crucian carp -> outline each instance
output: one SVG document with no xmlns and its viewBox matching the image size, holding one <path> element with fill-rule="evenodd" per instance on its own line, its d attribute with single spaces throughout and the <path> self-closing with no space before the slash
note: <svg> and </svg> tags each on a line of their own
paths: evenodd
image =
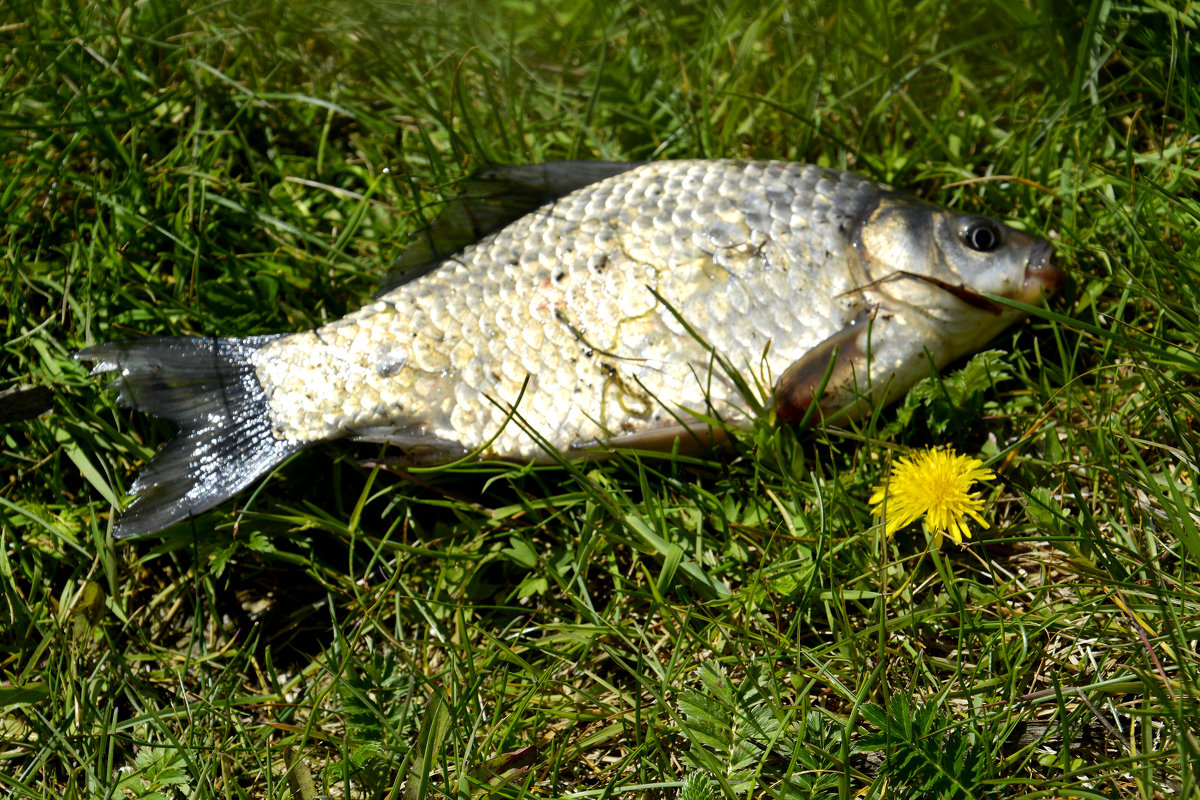
<svg viewBox="0 0 1200 800">
<path fill-rule="evenodd" d="M 487 170 L 472 185 L 484 188 L 454 202 L 401 258 L 399 280 L 362 309 L 313 331 L 243 338 L 153 338 L 94 346 L 77 353 L 99 373 L 114 373 L 122 403 L 178 422 L 180 435 L 158 452 L 131 487 L 136 497 L 115 526 L 118 537 L 151 533 L 214 507 L 303 447 L 341 438 L 394 443 L 413 463 L 439 463 L 475 453 L 482 459 L 547 460 L 547 447 L 571 457 L 617 448 L 668 449 L 682 436 L 711 437 L 712 423 L 744 428 L 766 408 L 782 423 L 897 399 L 930 370 L 978 349 L 1022 316 L 988 296 L 1033 302 L 1062 283 L 1047 242 L 984 216 L 964 214 L 919 200 L 853 173 L 785 161 L 686 160 L 649 163 L 569 162 Z"/>
</svg>

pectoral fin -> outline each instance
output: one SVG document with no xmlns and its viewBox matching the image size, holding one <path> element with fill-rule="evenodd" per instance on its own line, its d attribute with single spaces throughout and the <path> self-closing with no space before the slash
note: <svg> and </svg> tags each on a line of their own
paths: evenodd
<svg viewBox="0 0 1200 800">
<path fill-rule="evenodd" d="M 827 414 L 841 409 L 853 401 L 856 387 L 866 391 L 867 365 L 868 361 L 867 342 L 873 311 L 865 310 L 843 328 L 823 341 L 786 369 L 776 385 L 772 401 L 776 421 L 783 424 L 807 424 L 815 412 L 814 401 L 819 400 L 819 408 Z"/>
</svg>

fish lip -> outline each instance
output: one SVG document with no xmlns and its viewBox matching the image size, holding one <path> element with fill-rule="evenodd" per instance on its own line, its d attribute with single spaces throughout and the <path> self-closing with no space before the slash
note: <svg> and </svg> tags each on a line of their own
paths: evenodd
<svg viewBox="0 0 1200 800">
<path fill-rule="evenodd" d="M 1035 302 L 1042 296 L 1050 297 L 1058 293 L 1065 280 L 1065 273 L 1051 262 L 1053 250 L 1049 242 L 1039 241 L 1029 257 L 1026 264 L 1024 284 L 1016 299 L 1026 302 Z"/>
</svg>

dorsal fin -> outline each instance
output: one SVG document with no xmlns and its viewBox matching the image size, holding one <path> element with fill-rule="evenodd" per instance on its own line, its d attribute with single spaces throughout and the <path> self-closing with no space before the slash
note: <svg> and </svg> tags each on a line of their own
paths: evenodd
<svg viewBox="0 0 1200 800">
<path fill-rule="evenodd" d="M 638 163 L 595 161 L 563 161 L 526 165 L 497 165 L 488 167 L 466 179 L 459 195 L 448 201 L 429 226 L 418 232 L 395 261 L 376 296 L 380 295 L 432 271 L 448 257 L 526 214 L 575 190 L 634 168 Z"/>
</svg>

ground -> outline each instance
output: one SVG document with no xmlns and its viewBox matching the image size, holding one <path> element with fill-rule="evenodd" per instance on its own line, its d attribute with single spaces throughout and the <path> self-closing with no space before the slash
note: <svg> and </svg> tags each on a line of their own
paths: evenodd
<svg viewBox="0 0 1200 800">
<path fill-rule="evenodd" d="M 1200 532 L 1196 495 L 1200 104 L 1200 8 L 1178 3 L 834 3 L 344 2 L 16 2 L 0 10 L 4 355 L 0 391 L 27 384 L 53 390 L 52 412 L 0 428 L 0 785 L 9 797 L 668 797 L 745 797 L 1196 796 Z M 139 466 L 172 435 L 171 425 L 128 411 L 70 355 L 91 343 L 148 335 L 249 335 L 308 329 L 367 303 L 403 245 L 463 178 L 488 163 L 728 157 L 795 159 L 855 170 L 966 212 L 989 213 L 1051 240 L 1071 285 L 974 360 L 956 364 L 894 406 L 854 423 L 818 420 L 807 433 L 763 423 L 724 449 L 525 468 L 474 463 L 404 470 L 379 446 L 332 445 L 301 454 L 235 501 L 158 537 L 114 542 L 109 529 Z M 899 457 L 932 445 L 978 459 L 997 479 L 976 484 L 987 528 L 935 550 L 919 521 L 888 538 L 868 500 Z"/>
</svg>

